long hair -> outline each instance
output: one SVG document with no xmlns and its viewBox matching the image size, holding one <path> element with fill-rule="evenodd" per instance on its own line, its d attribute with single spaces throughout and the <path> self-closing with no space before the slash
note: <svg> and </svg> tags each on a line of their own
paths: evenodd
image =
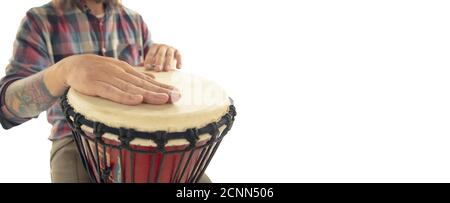
<svg viewBox="0 0 450 203">
<path fill-rule="evenodd" d="M 75 6 L 77 2 L 77 0 L 52 0 L 52 2 L 55 6 L 57 8 L 64 9 L 73 8 L 73 6 Z M 116 6 L 120 6 L 121 4 L 121 0 L 106 0 L 104 1 L 110 3 L 110 5 Z"/>
</svg>

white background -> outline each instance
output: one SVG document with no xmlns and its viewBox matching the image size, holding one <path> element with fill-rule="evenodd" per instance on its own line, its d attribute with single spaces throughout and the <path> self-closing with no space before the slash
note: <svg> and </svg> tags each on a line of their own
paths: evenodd
<svg viewBox="0 0 450 203">
<path fill-rule="evenodd" d="M 125 5 L 141 13 L 152 31 L 154 41 L 174 45 L 183 52 L 185 70 L 213 79 L 227 90 L 236 102 L 238 116 L 234 127 L 219 150 L 207 172 L 215 182 L 450 182 L 450 25 L 450 1 L 388 0 L 320 0 L 310 1 L 288 0 L 141 0 L 124 0 Z M 49 161 L 50 143 L 47 139 L 50 127 L 43 113 L 40 118 L 8 131 L 0 130 L 0 182 L 50 182 Z M 0 36 L 0 64 L 5 68 L 11 55 L 13 40 L 20 21 L 28 8 L 44 4 L 47 0 L 14 0 L 0 8 L 1 29 Z"/>
</svg>

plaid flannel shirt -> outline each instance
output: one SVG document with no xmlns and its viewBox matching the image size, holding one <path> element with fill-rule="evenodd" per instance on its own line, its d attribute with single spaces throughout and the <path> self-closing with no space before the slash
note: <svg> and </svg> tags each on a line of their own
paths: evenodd
<svg viewBox="0 0 450 203">
<path fill-rule="evenodd" d="M 68 9 L 58 9 L 51 3 L 38 7 L 30 9 L 23 20 L 16 37 L 12 59 L 6 69 L 6 75 L 0 81 L 0 123 L 6 129 L 22 124 L 30 119 L 14 117 L 6 108 L 4 98 L 6 89 L 11 83 L 42 71 L 66 57 L 81 54 L 95 54 L 119 59 L 125 61 L 134 66 L 142 64 L 151 44 L 150 34 L 145 23 L 139 14 L 123 6 L 112 6 L 105 3 L 105 14 L 103 18 L 97 18 L 80 0 L 75 7 Z M 49 140 L 56 140 L 71 135 L 71 131 L 65 119 L 58 101 L 47 112 L 47 121 L 53 125 Z"/>
</svg>

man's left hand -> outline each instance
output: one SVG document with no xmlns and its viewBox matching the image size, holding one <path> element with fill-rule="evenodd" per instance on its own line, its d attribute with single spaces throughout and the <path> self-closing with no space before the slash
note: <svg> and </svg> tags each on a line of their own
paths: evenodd
<svg viewBox="0 0 450 203">
<path fill-rule="evenodd" d="M 182 65 L 182 60 L 180 52 L 176 49 L 170 46 L 163 44 L 153 44 L 150 48 L 149 52 L 145 58 L 144 65 L 145 68 L 149 70 L 153 70 L 158 72 L 161 71 L 169 71 L 174 69 L 175 68 L 180 69 Z"/>
</svg>

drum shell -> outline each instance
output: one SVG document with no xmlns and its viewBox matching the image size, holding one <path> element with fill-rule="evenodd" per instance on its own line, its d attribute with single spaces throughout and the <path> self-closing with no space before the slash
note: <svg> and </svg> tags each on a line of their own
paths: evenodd
<svg viewBox="0 0 450 203">
<path fill-rule="evenodd" d="M 79 136 L 85 153 L 87 158 L 88 166 L 93 173 L 97 182 L 108 182 L 113 183 L 117 182 L 130 183 L 173 183 L 171 182 L 183 183 L 192 182 L 194 177 L 200 177 L 214 153 L 214 148 L 217 148 L 220 142 L 208 144 L 209 139 L 197 142 L 195 148 L 191 149 L 189 144 L 173 146 L 167 146 L 164 148 L 165 152 L 160 151 L 156 146 L 141 146 L 129 144 L 129 148 L 124 148 L 119 140 L 109 139 L 102 137 L 100 141 L 95 139 L 94 134 L 89 130 L 83 130 L 84 135 Z M 105 179 L 104 175 L 105 169 L 109 169 L 109 173 Z M 222 127 L 219 132 L 224 132 Z M 99 168 L 96 166 L 99 162 Z"/>
</svg>

